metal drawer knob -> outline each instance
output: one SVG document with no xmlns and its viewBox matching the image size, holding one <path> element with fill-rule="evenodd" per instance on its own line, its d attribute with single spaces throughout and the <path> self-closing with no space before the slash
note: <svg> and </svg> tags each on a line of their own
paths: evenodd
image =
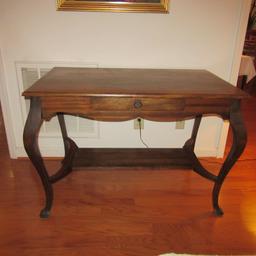
<svg viewBox="0 0 256 256">
<path fill-rule="evenodd" d="M 143 104 L 142 104 L 141 100 L 135 100 L 134 102 L 134 106 L 136 109 L 141 108 Z"/>
</svg>

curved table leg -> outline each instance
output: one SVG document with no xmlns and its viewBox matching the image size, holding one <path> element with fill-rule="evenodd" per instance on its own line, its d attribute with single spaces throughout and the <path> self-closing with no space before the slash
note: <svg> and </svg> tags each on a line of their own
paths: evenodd
<svg viewBox="0 0 256 256">
<path fill-rule="evenodd" d="M 40 218 L 48 218 L 52 206 L 53 198 L 53 191 L 51 183 L 49 179 L 49 176 L 45 167 L 38 145 L 38 137 L 39 131 L 43 121 L 42 116 L 40 99 L 36 97 L 31 98 L 29 115 L 26 122 L 23 135 L 23 139 L 26 152 L 27 152 L 28 156 L 36 169 L 41 179 L 44 188 L 46 199 L 45 206 L 42 210 L 40 214 Z"/>
<path fill-rule="evenodd" d="M 65 123 L 64 114 L 58 114 L 57 116 L 61 131 L 64 145 L 65 155 L 65 157 L 68 153 L 70 146 L 70 144 L 68 140 L 67 141 L 68 137 L 66 126 Z"/>
<path fill-rule="evenodd" d="M 193 170 L 197 173 L 203 177 L 208 179 L 212 181 L 216 181 L 217 179 L 217 177 L 205 169 L 201 164 L 194 152 L 194 149 L 197 135 L 198 131 L 201 121 L 202 116 L 200 115 L 201 116 L 196 116 L 193 129 L 192 132 L 191 138 L 187 140 L 183 147 L 183 148 L 190 160 L 192 164 Z"/>
<path fill-rule="evenodd" d="M 50 182 L 53 183 L 58 182 L 56 181 L 60 180 L 68 175 L 72 170 L 72 163 L 78 148 L 75 142 L 71 139 L 68 136 L 65 123 L 64 116 L 63 114 L 58 114 L 58 119 L 60 126 L 63 140 L 65 152 L 65 156 L 62 162 L 62 166 L 59 171 L 57 171 L 54 175 L 50 176 Z"/>
<path fill-rule="evenodd" d="M 219 216 L 223 215 L 223 211 L 222 210 L 219 206 L 218 200 L 221 187 L 225 178 L 228 174 L 230 170 L 242 153 L 245 147 L 247 140 L 247 135 L 246 131 L 240 111 L 240 103 L 236 102 L 233 106 L 231 110 L 230 117 L 230 125 L 232 129 L 233 137 L 233 141 L 231 149 L 228 155 L 221 168 L 214 186 L 212 193 L 212 201 L 215 212 L 215 214 Z"/>
</svg>

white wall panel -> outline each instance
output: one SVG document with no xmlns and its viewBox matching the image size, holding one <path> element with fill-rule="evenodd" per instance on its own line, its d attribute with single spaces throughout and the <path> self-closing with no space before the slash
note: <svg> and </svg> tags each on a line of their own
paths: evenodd
<svg viewBox="0 0 256 256">
<path fill-rule="evenodd" d="M 21 100 L 15 66 L 15 62 L 66 62 L 97 63 L 102 67 L 175 68 L 198 68 L 207 69 L 226 80 L 234 83 L 237 71 L 233 72 L 234 62 L 241 53 L 241 47 L 237 49 L 237 42 L 242 40 L 245 24 L 240 23 L 241 17 L 245 19 L 250 0 L 171 0 L 169 14 L 157 14 L 81 12 L 56 12 L 55 0 L 25 0 L 21 1 L 9 0 L 0 2 L 0 46 L 5 67 L 4 74 L 7 80 L 6 88 L 10 102 L 16 102 L 7 108 L 14 136 L 12 145 L 17 156 L 24 155 L 22 140 L 23 117 L 22 119 Z M 100 131 L 99 138 L 78 138 L 78 144 L 86 146 L 99 146 L 103 147 L 120 146 L 126 147 L 141 146 L 137 134 L 133 129 L 132 122 L 119 123 L 100 123 Z M 192 122 L 187 122 L 185 131 L 176 131 L 173 124 L 147 124 L 144 130 L 145 140 L 154 147 L 179 146 L 183 143 L 185 137 L 190 137 Z M 226 139 L 221 134 L 223 124 L 221 120 L 216 118 L 203 120 L 197 144 L 197 152 L 201 155 L 218 155 L 219 138 Z M 49 148 L 55 138 L 44 138 L 42 144 L 42 152 L 48 152 L 52 155 L 61 154 L 61 146 L 57 143 L 55 151 Z M 211 140 L 209 140 L 209 131 L 211 131 Z"/>
</svg>

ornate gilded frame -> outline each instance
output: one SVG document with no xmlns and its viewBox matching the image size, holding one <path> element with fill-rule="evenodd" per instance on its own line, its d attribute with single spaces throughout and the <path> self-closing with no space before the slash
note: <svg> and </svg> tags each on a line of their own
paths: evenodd
<svg viewBox="0 0 256 256">
<path fill-rule="evenodd" d="M 57 0 L 57 10 L 68 11 L 98 11 L 121 12 L 145 12 L 168 13 L 169 0 L 116 0 L 118 1 L 112 0 L 87 0 Z"/>
</svg>

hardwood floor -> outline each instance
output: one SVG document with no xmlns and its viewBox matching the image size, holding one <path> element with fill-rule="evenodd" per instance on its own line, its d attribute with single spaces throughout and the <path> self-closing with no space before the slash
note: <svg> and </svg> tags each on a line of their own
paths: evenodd
<svg viewBox="0 0 256 256">
<path fill-rule="evenodd" d="M 0 123 L 0 207 L 0 255 L 7 256 L 12 255 L 27 256 L 38 255 L 71 256 L 84 255 L 103 256 L 107 255 L 116 256 L 147 256 L 173 252 L 178 253 L 232 255 L 230 254 L 249 255 L 256 255 L 256 173 L 255 169 L 256 129 L 256 121 L 255 116 L 256 102 L 255 97 L 243 105 L 244 113 L 249 135 L 248 145 L 244 153 L 227 178 L 221 192 L 220 203 L 225 212 L 224 217 L 216 217 L 212 214 L 211 197 L 212 183 L 200 177 L 195 172 L 183 170 L 159 170 L 155 171 L 145 170 L 93 170 L 82 172 L 74 172 L 62 181 L 54 185 L 55 193 L 54 206 L 50 218 L 46 220 L 39 219 L 38 215 L 43 203 L 43 191 L 38 177 L 34 169 L 28 160 L 10 160 L 7 149 L 2 119 Z M 203 159 L 204 164 L 215 172 L 218 170 L 221 161 L 213 158 Z M 46 161 L 52 172 L 58 165 L 58 161 Z"/>
</svg>

